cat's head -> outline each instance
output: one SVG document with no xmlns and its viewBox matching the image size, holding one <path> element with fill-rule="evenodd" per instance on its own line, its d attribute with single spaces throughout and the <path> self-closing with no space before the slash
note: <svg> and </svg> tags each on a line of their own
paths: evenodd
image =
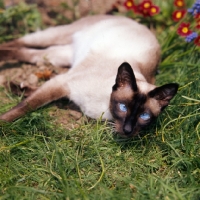
<svg viewBox="0 0 200 200">
<path fill-rule="evenodd" d="M 139 80 L 136 84 L 136 79 L 133 71 L 131 67 L 128 63 L 124 63 L 120 65 L 117 73 L 116 82 L 112 89 L 112 92 L 110 102 L 110 109 L 114 119 L 116 128 L 116 132 L 123 136 L 130 137 L 136 135 L 140 129 L 149 125 L 161 112 L 168 105 L 170 101 L 175 95 L 178 89 L 178 84 L 174 83 L 167 84 L 159 87 L 157 87 L 147 83 L 145 83 L 145 90 L 140 88 L 142 87 L 144 88 L 144 82 L 141 87 Z"/>
</svg>

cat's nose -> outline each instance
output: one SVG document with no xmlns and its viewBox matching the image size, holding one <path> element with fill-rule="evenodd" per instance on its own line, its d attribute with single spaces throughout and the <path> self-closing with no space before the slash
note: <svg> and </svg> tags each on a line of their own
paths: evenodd
<svg viewBox="0 0 200 200">
<path fill-rule="evenodd" d="M 132 126 L 128 124 L 126 124 L 123 129 L 124 133 L 127 135 L 131 134 L 132 132 Z"/>
</svg>

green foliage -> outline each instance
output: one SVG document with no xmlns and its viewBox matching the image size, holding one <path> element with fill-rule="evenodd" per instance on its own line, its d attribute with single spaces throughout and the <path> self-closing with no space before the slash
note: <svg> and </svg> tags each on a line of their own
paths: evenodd
<svg viewBox="0 0 200 200">
<path fill-rule="evenodd" d="M 170 82 L 176 82 L 180 84 L 178 94 L 172 101 L 170 105 L 150 128 L 144 131 L 145 135 L 128 140 L 113 136 L 111 125 L 107 122 L 93 121 L 83 121 L 80 126 L 71 130 L 64 129 L 54 123 L 54 119 L 49 117 L 48 112 L 52 106 L 45 107 L 27 115 L 10 124 L 1 122 L 0 127 L 0 199 L 100 199 L 109 199 L 168 200 L 199 200 L 200 196 L 200 89 L 200 49 L 181 40 L 176 34 L 176 27 L 170 26 L 163 28 L 159 26 L 156 30 L 162 47 L 162 59 L 160 65 L 160 73 L 157 77 L 157 84 L 159 85 Z M 3 88 L 0 93 L 10 99 L 8 103 L 2 103 L 0 113 L 8 109 L 16 103 L 17 98 L 9 95 Z M 164 5 L 168 1 L 162 1 Z"/>
<path fill-rule="evenodd" d="M 10 8 L 5 9 L 3 4 L 1 0 L 0 5 L 0 42 L 12 39 L 19 37 L 19 36 L 29 32 L 34 31 L 41 26 L 41 19 L 40 14 L 36 8 L 36 6 L 32 5 L 31 6 L 23 3 L 21 3 L 13 7 L 8 7 Z"/>
</svg>

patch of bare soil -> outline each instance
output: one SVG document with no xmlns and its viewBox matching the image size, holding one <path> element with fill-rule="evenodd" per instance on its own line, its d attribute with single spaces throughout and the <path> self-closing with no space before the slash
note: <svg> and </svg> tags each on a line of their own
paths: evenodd
<svg viewBox="0 0 200 200">
<path fill-rule="evenodd" d="M 13 61 L 8 63 L 0 62 L 0 84 L 2 85 L 3 82 L 8 81 L 14 82 L 26 85 L 35 86 L 39 86 L 42 82 L 51 78 L 58 74 L 64 73 L 68 71 L 68 68 L 58 68 L 51 65 L 42 65 L 38 66 L 30 64 L 22 63 L 18 63 Z"/>
</svg>

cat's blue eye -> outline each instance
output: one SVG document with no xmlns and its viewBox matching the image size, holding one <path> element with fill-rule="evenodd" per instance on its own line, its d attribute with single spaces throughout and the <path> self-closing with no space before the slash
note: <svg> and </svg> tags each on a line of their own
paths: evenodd
<svg viewBox="0 0 200 200">
<path fill-rule="evenodd" d="M 121 103 L 120 102 L 119 107 L 122 112 L 127 112 L 127 108 L 125 104 Z"/>
<path fill-rule="evenodd" d="M 147 120 L 151 119 L 150 118 L 150 114 L 145 112 L 146 113 L 142 113 L 140 116 L 141 119 L 146 121 Z"/>
</svg>

